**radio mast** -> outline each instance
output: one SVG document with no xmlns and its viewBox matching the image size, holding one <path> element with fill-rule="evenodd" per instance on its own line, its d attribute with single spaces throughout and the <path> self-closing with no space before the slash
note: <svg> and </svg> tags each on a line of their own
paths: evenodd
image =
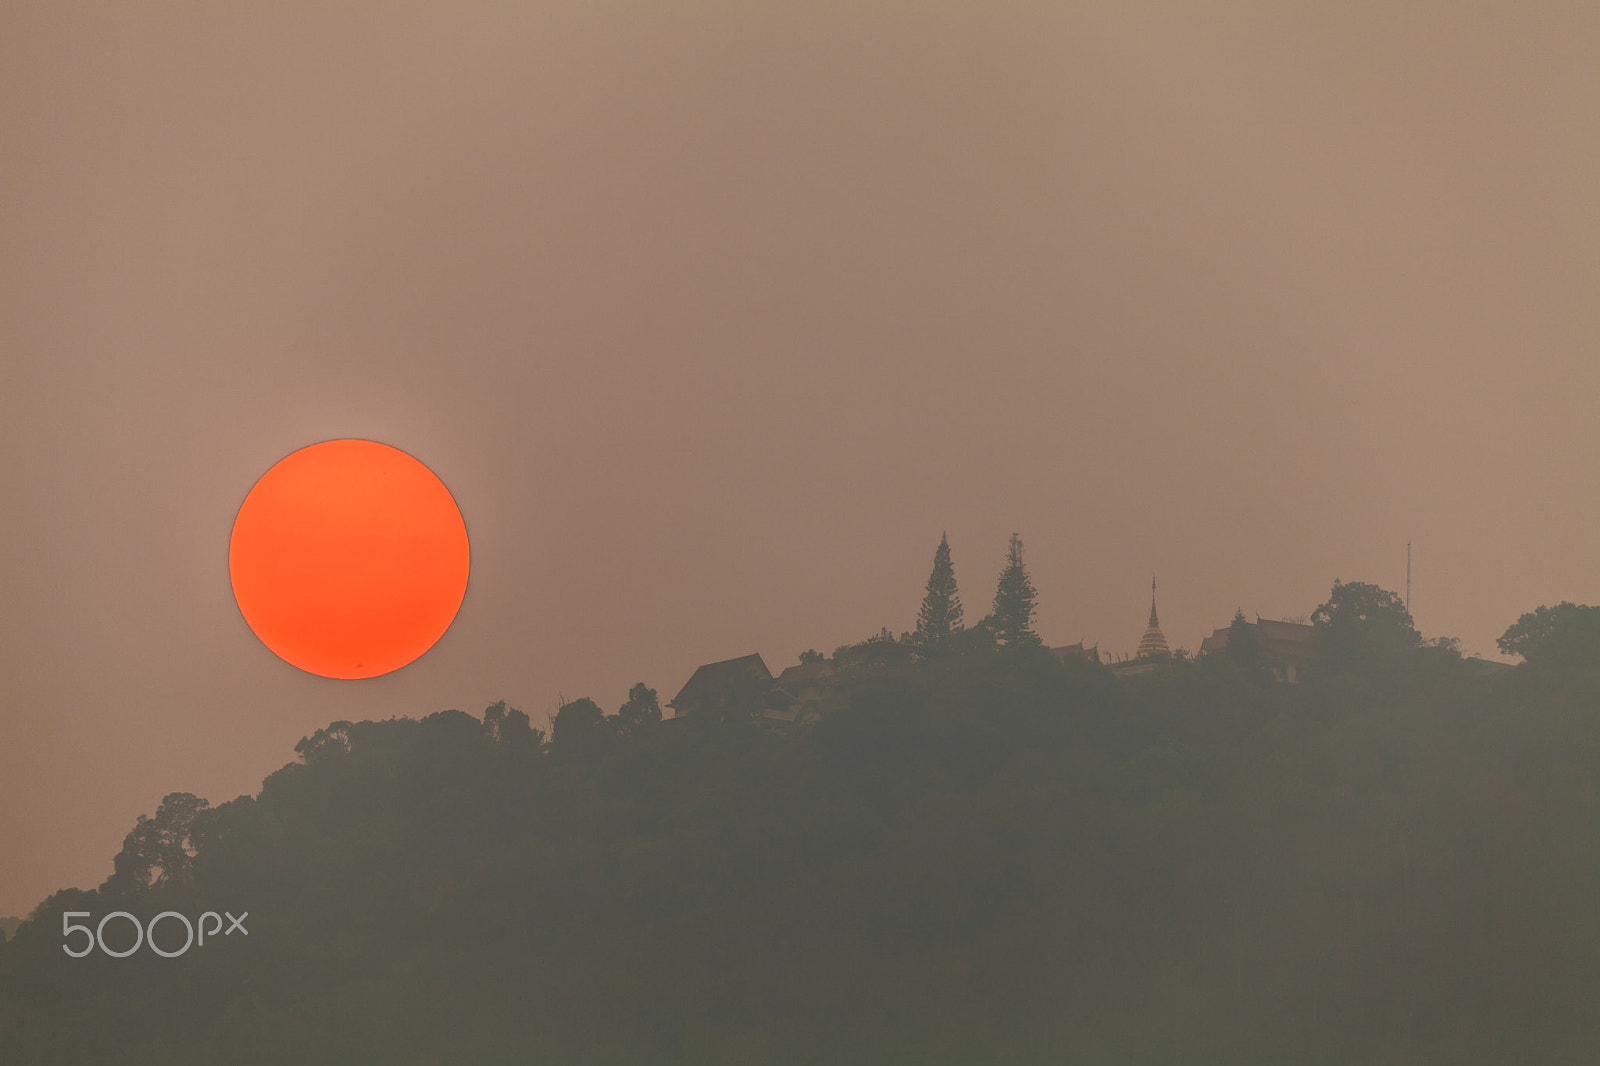
<svg viewBox="0 0 1600 1066">
<path fill-rule="evenodd" d="M 1408 614 L 1410 613 L 1411 573 L 1411 542 L 1408 540 L 1407 547 L 1406 578 L 1405 607 Z"/>
</svg>

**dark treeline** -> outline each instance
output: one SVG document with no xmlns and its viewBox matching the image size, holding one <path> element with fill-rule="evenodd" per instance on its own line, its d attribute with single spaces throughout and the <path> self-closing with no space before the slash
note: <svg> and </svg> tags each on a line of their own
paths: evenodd
<svg viewBox="0 0 1600 1066">
<path fill-rule="evenodd" d="M 547 739 L 503 703 L 485 713 L 335 724 L 307 739 L 258 793 L 216 806 L 179 792 L 135 827 L 104 886 L 52 895 L 0 950 L 0 1059 L 8 1063 L 981 1063 L 1592 1063 L 1600 1029 L 1600 610 L 1565 604 L 1523 616 L 1504 640 L 1526 663 L 1492 671 L 1416 634 L 1398 601 L 1369 585 L 1343 584 L 1318 613 L 1318 666 L 1297 686 L 1275 682 L 1243 628 L 1225 651 L 1123 679 L 1091 661 L 1059 660 L 1027 635 L 1032 596 L 1016 547 L 1009 595 L 1030 600 L 1022 614 L 967 629 L 937 564 L 917 633 L 838 650 L 835 662 L 896 655 L 911 671 L 852 688 L 848 704 L 806 730 L 768 732 L 746 708 L 662 721 L 653 691 L 638 685 L 617 715 L 574 700 Z M 63 912 L 249 912 L 248 934 L 217 938 L 179 958 L 64 956 Z"/>
</svg>

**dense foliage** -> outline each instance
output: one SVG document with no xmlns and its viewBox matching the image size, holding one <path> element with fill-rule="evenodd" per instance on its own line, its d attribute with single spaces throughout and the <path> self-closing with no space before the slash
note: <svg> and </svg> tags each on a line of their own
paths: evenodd
<svg viewBox="0 0 1600 1066">
<path fill-rule="evenodd" d="M 1555 607 L 1542 606 L 1520 617 L 1497 642 L 1503 652 L 1522 656 L 1531 663 L 1576 666 L 1600 661 L 1600 606 L 1583 606 L 1563 601 Z"/>
<path fill-rule="evenodd" d="M 1405 637 L 1403 652 L 1285 686 L 1272 680 L 1248 645 L 1128 679 L 1036 647 L 973 643 L 920 665 L 924 684 L 857 688 L 851 705 L 805 731 L 775 734 L 736 714 L 661 721 L 650 689 L 636 687 L 624 716 L 573 701 L 548 741 L 500 703 L 480 719 L 452 710 L 417 720 L 336 723 L 307 739 L 256 795 L 213 806 L 178 793 L 135 827 L 105 886 L 53 895 L 0 951 L 0 1060 L 9 1063 L 899 1063 L 1589 1063 L 1600 1035 L 1600 656 L 1492 670 Z M 249 911 L 248 929 L 175 959 L 63 955 L 62 912 Z"/>
</svg>

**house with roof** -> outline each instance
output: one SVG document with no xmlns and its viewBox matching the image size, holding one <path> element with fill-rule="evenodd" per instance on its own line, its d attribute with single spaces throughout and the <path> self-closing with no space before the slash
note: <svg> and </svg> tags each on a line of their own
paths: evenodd
<svg viewBox="0 0 1600 1066">
<path fill-rule="evenodd" d="M 676 718 L 701 713 L 723 713 L 738 709 L 755 709 L 764 704 L 775 679 L 758 653 L 746 655 L 700 666 L 677 694 L 667 704 Z"/>
<path fill-rule="evenodd" d="M 747 714 L 766 727 L 780 730 L 810 725 L 827 714 L 844 707 L 867 690 L 911 692 L 927 685 L 924 676 L 908 663 L 848 660 L 843 663 L 827 660 L 808 662 L 789 667 L 774 679 L 758 653 L 700 666 L 667 706 L 672 709 L 674 718 L 707 713 L 719 715 L 729 712 Z"/>
</svg>

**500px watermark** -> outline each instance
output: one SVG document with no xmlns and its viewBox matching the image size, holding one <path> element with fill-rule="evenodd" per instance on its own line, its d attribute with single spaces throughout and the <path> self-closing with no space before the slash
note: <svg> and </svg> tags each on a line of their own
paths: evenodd
<svg viewBox="0 0 1600 1066">
<path fill-rule="evenodd" d="M 93 952 L 97 945 L 104 954 L 114 958 L 129 957 L 147 943 L 151 951 L 165 958 L 174 958 L 183 955 L 196 943 L 196 923 L 177 911 L 165 911 L 152 918 L 143 926 L 137 917 L 126 911 L 113 911 L 103 916 L 92 931 L 89 926 L 73 923 L 76 917 L 92 918 L 91 912 L 67 912 L 63 913 L 63 939 L 81 931 L 88 940 L 80 950 L 74 950 L 70 944 L 64 943 L 61 948 L 69 957 L 82 958 Z M 118 951 L 106 946 L 103 934 L 107 923 L 116 918 L 123 918 L 132 924 L 136 936 L 132 947 Z M 157 924 L 166 918 L 181 922 L 186 931 L 186 939 L 182 947 L 174 951 L 165 950 L 156 944 L 154 935 Z M 208 934 L 214 939 L 223 927 L 223 915 L 208 910 L 200 916 L 198 923 L 198 946 L 204 946 Z M 236 918 L 229 912 L 223 912 L 229 923 L 224 937 L 236 931 L 248 936 L 248 931 L 242 924 L 250 912 L 246 911 Z M 206 927 L 208 918 L 215 921 L 209 932 Z"/>
</svg>

